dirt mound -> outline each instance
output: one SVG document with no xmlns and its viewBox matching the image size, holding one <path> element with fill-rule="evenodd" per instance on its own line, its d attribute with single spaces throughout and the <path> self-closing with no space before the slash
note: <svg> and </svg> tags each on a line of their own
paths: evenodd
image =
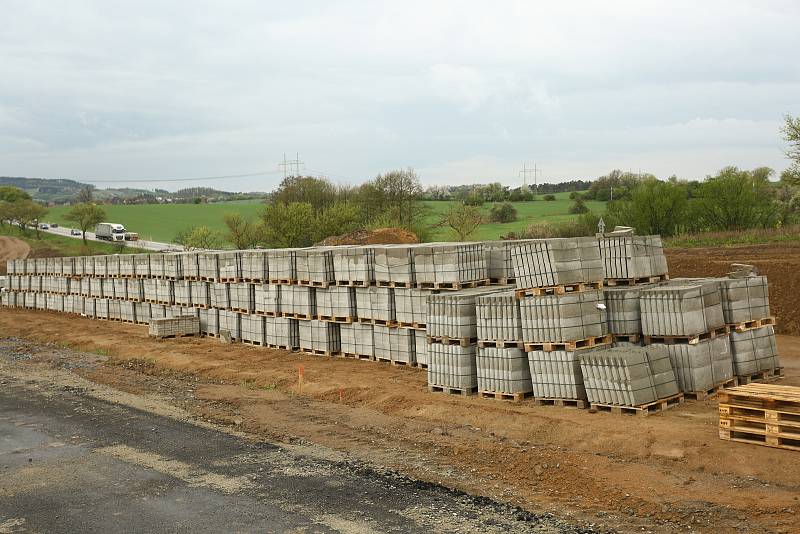
<svg viewBox="0 0 800 534">
<path fill-rule="evenodd" d="M 331 236 L 316 244 L 325 246 L 348 245 L 366 245 L 389 244 L 413 244 L 419 242 L 417 237 L 413 232 L 400 228 L 380 228 L 382 229 L 368 230 L 360 229 L 347 234 L 336 236 Z"/>
<path fill-rule="evenodd" d="M 0 274 L 6 274 L 6 261 L 14 259 L 27 258 L 31 250 L 29 245 L 20 239 L 4 236 L 0 236 Z"/>
<path fill-rule="evenodd" d="M 771 313 L 778 318 L 776 332 L 785 334 L 800 335 L 800 313 L 797 306 L 796 300 L 800 287 L 800 243 L 779 243 L 773 244 L 727 247 L 678 249 L 665 249 L 671 277 L 714 276 L 723 276 L 730 271 L 730 264 L 736 262 L 756 265 L 760 273 L 768 277 Z"/>
</svg>

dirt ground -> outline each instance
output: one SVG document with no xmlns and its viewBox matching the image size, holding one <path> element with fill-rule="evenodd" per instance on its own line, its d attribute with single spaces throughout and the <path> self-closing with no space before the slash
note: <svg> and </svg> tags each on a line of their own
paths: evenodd
<svg viewBox="0 0 800 534">
<path fill-rule="evenodd" d="M 676 249 L 666 249 L 670 277 L 722 276 L 730 271 L 730 264 L 735 262 L 753 264 L 768 278 L 772 313 L 778 318 L 776 331 L 783 334 L 800 335 L 800 317 L 796 299 L 800 291 L 800 243 L 789 242 L 785 243 L 731 247 Z"/>
<path fill-rule="evenodd" d="M 104 356 L 104 365 L 89 367 L 74 366 L 74 373 L 130 393 L 168 400 L 205 421 L 220 422 L 277 443 L 321 444 L 379 466 L 393 468 L 403 474 L 533 509 L 549 511 L 558 517 L 610 529 L 662 531 L 797 531 L 800 490 L 800 456 L 795 452 L 723 441 L 718 438 L 716 401 L 689 402 L 667 412 L 645 418 L 428 393 L 424 371 L 368 362 L 320 357 L 239 345 L 222 345 L 215 339 L 152 340 L 146 336 L 146 327 L 93 320 L 42 311 L 1 310 L 0 335 L 60 344 Z M 800 386 L 800 338 L 779 335 L 779 346 L 787 377 L 782 383 Z M 301 385 L 298 377 L 301 367 L 305 375 Z"/>
<path fill-rule="evenodd" d="M 23 241 L 12 237 L 4 236 L 0 236 L 0 274 L 4 274 L 6 271 L 6 262 L 9 260 L 27 257 L 31 250 L 29 245 Z"/>
</svg>

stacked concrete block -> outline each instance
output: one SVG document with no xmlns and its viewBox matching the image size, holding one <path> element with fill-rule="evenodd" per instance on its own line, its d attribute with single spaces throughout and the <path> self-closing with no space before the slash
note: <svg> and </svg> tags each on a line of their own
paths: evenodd
<svg viewBox="0 0 800 534">
<path fill-rule="evenodd" d="M 96 298 L 95 301 L 95 317 L 99 319 L 109 319 L 109 300 L 102 298 Z"/>
<path fill-rule="evenodd" d="M 211 283 L 199 280 L 193 280 L 189 282 L 190 286 L 191 303 L 193 307 L 202 308 L 207 308 L 211 305 L 210 284 Z"/>
<path fill-rule="evenodd" d="M 180 258 L 184 278 L 192 280 L 199 280 L 200 276 L 199 263 L 199 253 L 195 252 L 189 252 L 187 253 L 180 253 L 181 259 Z"/>
<path fill-rule="evenodd" d="M 483 287 L 429 295 L 428 302 L 428 317 L 426 321 L 428 335 L 437 338 L 443 338 L 467 340 L 477 340 L 477 321 L 476 302 L 479 297 L 503 291 L 495 287 Z"/>
<path fill-rule="evenodd" d="M 151 317 L 151 304 L 146 302 L 134 302 L 134 313 L 135 321 L 140 324 L 149 324 Z"/>
<path fill-rule="evenodd" d="M 515 342 L 523 343 L 521 314 L 519 302 L 516 298 L 513 290 L 509 291 L 502 291 L 481 296 L 476 299 L 477 331 L 477 339 L 511 344 Z"/>
<path fill-rule="evenodd" d="M 725 324 L 721 302 L 721 295 L 718 285 L 713 282 L 681 283 L 671 283 L 645 290 L 640 293 L 640 302 L 642 331 L 645 336 L 691 336 L 712 331 Z"/>
<path fill-rule="evenodd" d="M 156 288 L 156 298 L 157 302 L 170 305 L 174 303 L 174 293 L 173 289 L 174 281 L 162 279 L 157 279 L 155 284 Z"/>
<path fill-rule="evenodd" d="M 219 327 L 220 333 L 227 331 L 233 340 L 241 340 L 241 315 L 240 313 L 228 310 L 219 310 Z"/>
<path fill-rule="evenodd" d="M 106 272 L 107 276 L 112 277 L 118 277 L 120 274 L 120 261 L 118 255 L 108 255 L 106 263 Z"/>
<path fill-rule="evenodd" d="M 210 305 L 213 307 L 219 309 L 231 309 L 230 290 L 229 292 L 230 286 L 227 284 L 219 282 L 209 282 Z"/>
<path fill-rule="evenodd" d="M 179 305 L 188 306 L 192 306 L 191 286 L 191 282 L 184 280 L 178 280 L 173 283 L 174 295 L 174 302 Z"/>
<path fill-rule="evenodd" d="M 220 332 L 220 310 L 213 308 L 209 308 L 207 316 L 207 324 L 208 326 L 204 333 L 210 336 L 219 336 Z"/>
<path fill-rule="evenodd" d="M 484 246 L 486 251 L 487 263 L 487 275 L 493 283 L 510 284 L 515 283 L 514 265 L 512 255 L 513 248 L 523 242 L 518 240 L 485 241 Z"/>
<path fill-rule="evenodd" d="M 65 276 L 75 276 L 75 265 L 74 258 L 70 257 L 62 258 L 61 273 Z M 128 257 L 127 255 L 124 257 Z"/>
<path fill-rule="evenodd" d="M 157 319 L 170 318 L 172 313 L 169 314 L 167 313 L 168 307 L 162 304 L 151 303 L 150 305 L 151 317 L 151 321 Z"/>
<path fill-rule="evenodd" d="M 116 278 L 112 280 L 113 292 L 113 298 L 120 300 L 128 300 L 128 279 L 122 278 Z"/>
<path fill-rule="evenodd" d="M 249 314 L 241 314 L 241 337 L 242 341 L 257 345 L 264 345 L 266 342 L 265 317 L 259 315 Z"/>
<path fill-rule="evenodd" d="M 51 275 L 57 271 L 55 265 L 57 258 L 53 257 L 44 258 L 45 262 L 45 266 L 44 271 L 38 274 Z"/>
<path fill-rule="evenodd" d="M 667 263 L 663 251 L 661 236 L 640 236 L 629 233 L 614 234 L 610 233 L 599 238 L 600 251 L 603 261 L 605 279 L 634 279 L 660 277 L 668 273 Z"/>
<path fill-rule="evenodd" d="M 299 346 L 302 351 L 311 352 L 317 354 L 334 355 L 340 352 L 341 348 L 340 324 L 316 320 L 311 320 L 302 320 L 298 321 L 299 336 Z"/>
<path fill-rule="evenodd" d="M 518 242 L 511 250 L 517 288 L 521 289 L 575 284 L 601 281 L 604 275 L 603 266 L 598 246 L 594 238 L 564 238 L 560 239 L 534 240 Z"/>
<path fill-rule="evenodd" d="M 274 316 L 281 313 L 280 299 L 281 295 L 281 286 L 277 284 L 271 284 L 265 283 L 263 284 L 255 284 L 254 289 L 254 301 L 255 313 L 270 316 Z"/>
<path fill-rule="evenodd" d="M 488 282 L 488 273 L 485 248 L 482 243 L 438 243 L 432 244 L 419 245 L 412 248 L 414 282 L 421 287 L 458 287 L 463 284 L 475 282 Z"/>
<path fill-rule="evenodd" d="M 129 279 L 127 286 L 127 299 L 134 301 L 144 301 L 144 280 L 140 279 Z"/>
<path fill-rule="evenodd" d="M 268 346 L 290 349 L 294 349 L 299 348 L 299 321 L 288 317 L 265 317 L 267 341 Z"/>
<path fill-rule="evenodd" d="M 437 294 L 439 291 L 414 288 L 394 288 L 395 318 L 397 322 L 404 326 L 412 326 L 418 328 L 425 328 L 428 312 L 428 297 L 433 294 Z"/>
<path fill-rule="evenodd" d="M 117 321 L 121 320 L 121 307 L 120 305 L 121 301 L 117 300 L 108 300 L 108 319 L 111 320 Z"/>
<path fill-rule="evenodd" d="M 662 347 L 647 347 L 613 348 L 586 353 L 581 356 L 580 360 L 588 401 L 594 403 L 628 406 L 639 406 L 652 403 L 658 400 L 668 398 L 678 394 L 678 387 L 668 351 Z"/>
<path fill-rule="evenodd" d="M 416 329 L 412 329 L 414 336 L 414 344 L 415 362 L 418 367 L 428 368 L 429 360 L 429 345 L 427 341 L 427 334 L 425 330 Z"/>
<path fill-rule="evenodd" d="M 743 278 L 723 278 L 719 280 L 724 318 L 726 323 L 731 324 L 761 319 L 770 317 L 770 310 L 768 285 L 766 276 L 751 276 Z"/>
<path fill-rule="evenodd" d="M 561 343 L 582 340 L 607 334 L 607 326 L 603 290 L 590 290 L 571 293 L 534 296 L 522 298 L 519 302 L 521 316 L 523 341 L 530 343 L 543 343 L 548 342 Z"/>
<path fill-rule="evenodd" d="M 586 401 L 586 393 L 580 363 L 581 355 L 597 349 L 593 348 L 580 348 L 573 350 L 560 349 L 551 351 L 535 350 L 527 352 L 534 397 L 542 399 L 562 399 L 580 401 Z"/>
<path fill-rule="evenodd" d="M 91 278 L 90 281 L 90 296 L 97 298 L 104 298 L 104 286 L 107 279 L 99 278 Z"/>
<path fill-rule="evenodd" d="M 36 305 L 37 293 L 26 292 L 22 294 L 23 296 L 23 307 L 29 309 L 35 309 Z"/>
<path fill-rule="evenodd" d="M 104 278 L 108 276 L 107 267 L 108 256 L 93 256 L 93 276 Z M 37 264 L 37 271 L 39 271 L 39 267 Z M 42 271 L 44 270 L 44 266 L 42 266 Z"/>
<path fill-rule="evenodd" d="M 57 294 L 47 294 L 46 297 L 46 309 L 53 311 L 63 312 L 63 308 L 64 296 Z"/>
<path fill-rule="evenodd" d="M 297 280 L 297 275 L 296 256 L 298 249 L 294 248 L 268 250 L 269 277 L 271 283 L 277 283 L 288 284 Z"/>
<path fill-rule="evenodd" d="M 368 323 L 354 322 L 340 325 L 341 347 L 341 352 L 347 356 L 356 357 L 371 358 L 375 356 L 374 348 L 373 329 L 373 325 Z"/>
<path fill-rule="evenodd" d="M 527 354 L 521 349 L 517 348 L 489 347 L 478 347 L 476 357 L 477 384 L 479 391 L 499 393 L 512 395 L 529 393 L 533 391 Z"/>
<path fill-rule="evenodd" d="M 134 275 L 138 278 L 150 278 L 151 274 L 150 258 L 150 254 L 137 254 L 133 255 L 134 269 Z"/>
<path fill-rule="evenodd" d="M 403 287 L 411 286 L 414 282 L 414 249 L 417 245 L 382 245 L 374 247 L 374 274 L 376 282 L 380 284 L 386 284 L 399 285 Z"/>
<path fill-rule="evenodd" d="M 254 286 L 251 284 L 242 282 L 228 284 L 230 297 L 230 307 L 235 310 L 245 313 L 249 313 L 253 312 L 255 308 L 254 303 Z"/>
<path fill-rule="evenodd" d="M 182 260 L 184 256 L 180 254 L 171 253 L 167 254 L 163 254 L 163 277 L 173 280 L 178 280 L 183 279 L 184 275 Z"/>
<path fill-rule="evenodd" d="M 85 266 L 87 261 L 87 257 L 74 257 L 73 260 L 74 272 L 74 276 L 78 276 L 81 277 L 87 275 Z"/>
<path fill-rule="evenodd" d="M 656 287 L 652 284 L 640 284 L 642 285 L 605 287 L 604 292 L 608 330 L 610 334 L 631 336 L 642 334 L 640 302 L 640 295 L 642 291 Z"/>
<path fill-rule="evenodd" d="M 219 254 L 215 252 L 202 252 L 198 254 L 198 268 L 199 276 L 202 280 L 215 282 L 219 280 L 220 276 L 219 261 Z"/>
<path fill-rule="evenodd" d="M 332 247 L 312 247 L 297 250 L 295 256 L 297 280 L 302 284 L 307 284 L 319 287 L 326 287 L 335 281 L 333 262 L 333 251 Z"/>
<path fill-rule="evenodd" d="M 476 355 L 477 346 L 473 344 L 466 346 L 434 343 L 428 345 L 428 385 L 433 390 L 456 390 L 466 394 L 472 394 L 478 390 Z"/>
<path fill-rule="evenodd" d="M 119 275 L 125 277 L 129 278 L 135 276 L 134 260 L 134 256 L 132 255 L 127 254 L 119 256 Z"/>
<path fill-rule="evenodd" d="M 161 318 L 152 320 L 149 324 L 149 336 L 160 338 L 169 337 L 178 337 L 186 335 L 193 335 L 199 333 L 199 318 L 195 315 L 189 315 L 185 316 L 180 316 L 172 318 Z"/>
<path fill-rule="evenodd" d="M 375 266 L 374 268 L 375 256 L 374 248 L 369 246 L 344 246 L 340 247 L 335 247 L 332 251 L 334 278 L 338 284 L 358 286 L 368 286 L 372 284 L 374 279 Z"/>
<path fill-rule="evenodd" d="M 219 280 L 231 282 L 238 282 L 242 277 L 242 271 L 241 254 L 237 251 L 228 251 L 224 252 L 217 252 L 218 258 Z"/>
<path fill-rule="evenodd" d="M 156 278 L 160 279 L 165 277 L 165 254 L 160 254 L 154 253 L 149 255 L 150 257 L 150 276 Z"/>
<path fill-rule="evenodd" d="M 731 332 L 730 337 L 733 359 L 734 373 L 738 376 L 747 376 L 764 371 L 772 371 L 780 367 L 775 335 L 773 326 L 769 325 L 739 332 L 735 330 Z"/>
<path fill-rule="evenodd" d="M 701 340 L 696 343 L 675 343 L 665 344 L 655 343 L 648 346 L 664 346 L 669 353 L 680 391 L 684 393 L 702 392 L 723 384 L 733 378 L 733 360 L 729 337 L 725 335 L 710 339 Z"/>
<path fill-rule="evenodd" d="M 267 251 L 263 250 L 246 250 L 241 252 L 242 278 L 247 281 L 251 282 L 266 283 L 269 279 L 269 268 Z"/>
<path fill-rule="evenodd" d="M 396 319 L 395 294 L 393 288 L 376 286 L 355 288 L 357 314 L 361 320 L 371 320 L 378 323 L 393 323 Z"/>
<path fill-rule="evenodd" d="M 380 361 L 387 361 L 406 364 L 412 364 L 415 362 L 414 353 L 415 342 L 413 330 L 409 329 L 392 327 L 381 325 L 374 325 L 373 330 L 374 354 L 375 358 Z"/>
<path fill-rule="evenodd" d="M 315 293 L 316 295 L 317 317 L 322 320 L 340 320 L 346 322 L 350 322 L 357 317 L 355 288 L 347 286 L 336 286 L 332 285 L 325 288 L 317 288 Z"/>
<path fill-rule="evenodd" d="M 316 317 L 317 313 L 316 306 L 316 288 L 307 286 L 289 285 L 283 285 L 280 290 L 280 306 L 282 315 L 306 319 Z"/>
</svg>

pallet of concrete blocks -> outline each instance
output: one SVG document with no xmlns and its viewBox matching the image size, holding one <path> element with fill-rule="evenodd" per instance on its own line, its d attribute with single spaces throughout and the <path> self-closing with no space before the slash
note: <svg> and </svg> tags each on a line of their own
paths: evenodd
<svg viewBox="0 0 800 534">
<path fill-rule="evenodd" d="M 174 295 L 174 302 L 179 305 L 188 306 L 192 306 L 191 289 L 191 282 L 186 280 L 178 280 L 173 283 Z"/>
<path fill-rule="evenodd" d="M 526 351 L 563 349 L 568 351 L 576 349 L 611 343 L 611 337 L 608 332 L 603 290 L 590 290 L 570 293 L 525 297 L 519 300 L 523 338 Z"/>
<path fill-rule="evenodd" d="M 524 345 L 523 341 L 521 315 L 519 302 L 516 298 L 513 290 L 507 290 L 480 296 L 476 300 L 477 334 L 479 347 L 517 348 L 523 349 Z"/>
<path fill-rule="evenodd" d="M 120 305 L 121 301 L 117 300 L 109 300 L 108 305 L 108 319 L 112 321 L 121 321 L 121 307 Z"/>
<path fill-rule="evenodd" d="M 266 344 L 266 328 L 265 317 L 260 315 L 242 313 L 241 316 L 241 339 L 242 343 L 249 344 L 255 346 L 262 346 Z"/>
<path fill-rule="evenodd" d="M 533 393 L 536 404 L 584 408 L 588 407 L 583 375 L 580 366 L 580 358 L 583 354 L 597 350 L 611 347 L 610 343 L 583 347 L 556 348 L 552 350 L 536 349 L 527 352 Z"/>
<path fill-rule="evenodd" d="M 187 280 L 194 281 L 200 280 L 199 259 L 199 252 L 185 252 L 179 254 L 183 273 L 183 278 Z"/>
<path fill-rule="evenodd" d="M 266 341 L 268 346 L 287 350 L 295 350 L 299 348 L 299 321 L 288 317 L 265 317 L 266 331 Z"/>
<path fill-rule="evenodd" d="M 298 249 L 295 255 L 297 284 L 302 285 L 320 288 L 326 288 L 335 282 L 333 263 L 333 247 L 309 247 L 311 248 Z"/>
<path fill-rule="evenodd" d="M 374 270 L 375 282 L 378 286 L 385 287 L 413 287 L 414 283 L 414 248 L 418 245 L 376 245 L 374 249 Z"/>
<path fill-rule="evenodd" d="M 512 248 L 512 258 L 518 295 L 537 294 L 543 293 L 536 288 L 559 288 L 563 291 L 581 289 L 585 286 L 601 287 L 604 273 L 599 250 L 595 238 L 558 238 L 521 241 Z"/>
<path fill-rule="evenodd" d="M 370 246 L 340 246 L 332 249 L 334 278 L 337 285 L 359 287 L 365 287 L 373 284 L 375 273 L 375 255 L 374 248 Z"/>
<path fill-rule="evenodd" d="M 116 278 L 111 280 L 111 283 L 113 298 L 119 300 L 127 300 L 128 296 L 128 279 L 122 278 Z"/>
<path fill-rule="evenodd" d="M 741 330 L 732 330 L 730 334 L 730 341 L 733 360 L 734 372 L 738 379 L 739 384 L 746 384 L 756 380 L 765 380 L 776 379 L 784 375 L 780 362 L 774 329 L 771 325 L 761 327 Z"/>
<path fill-rule="evenodd" d="M 120 262 L 119 255 L 108 255 L 106 263 L 106 276 L 109 278 L 115 278 L 119 277 L 120 273 Z"/>
<path fill-rule="evenodd" d="M 109 300 L 104 298 L 95 298 L 95 317 L 99 319 L 105 320 L 109 319 Z"/>
<path fill-rule="evenodd" d="M 426 331 L 430 342 L 438 342 L 448 344 L 459 344 L 464 345 L 476 343 L 478 338 L 477 329 L 477 299 L 482 296 L 497 293 L 503 290 L 497 287 L 491 286 L 429 295 L 428 300 L 428 315 Z"/>
<path fill-rule="evenodd" d="M 426 331 L 419 329 L 413 329 L 415 347 L 414 348 L 415 362 L 414 366 L 423 369 L 427 369 L 429 365 L 429 348 Z"/>
<path fill-rule="evenodd" d="M 318 355 L 335 356 L 341 351 L 340 324 L 316 320 L 298 320 L 299 340 L 300 351 L 306 353 Z"/>
<path fill-rule="evenodd" d="M 620 414 L 647 415 L 665 410 L 683 402 L 683 395 L 679 392 L 677 383 L 668 352 L 664 347 L 619 347 L 593 351 L 580 355 L 580 362 L 587 397 L 592 409 Z"/>
<path fill-rule="evenodd" d="M 720 299 L 724 321 L 733 328 L 737 327 L 741 330 L 775 324 L 775 320 L 770 313 L 768 284 L 766 276 L 749 275 L 751 276 L 739 276 L 715 278 L 676 278 L 671 281 L 669 285 L 716 284 L 720 292 Z"/>
<path fill-rule="evenodd" d="M 233 311 L 237 311 L 243 313 L 250 313 L 254 311 L 254 285 L 246 282 L 235 282 L 229 284 L 230 307 Z"/>
<path fill-rule="evenodd" d="M 724 440 L 753 444 L 796 451 L 800 451 L 800 387 L 753 383 L 731 388 L 719 393 L 719 437 Z"/>
<path fill-rule="evenodd" d="M 127 299 L 138 302 L 144 301 L 144 280 L 138 279 L 129 279 L 127 283 Z"/>
<path fill-rule="evenodd" d="M 722 389 L 737 384 L 733 371 L 733 361 L 730 340 L 726 333 L 712 338 L 703 339 L 695 343 L 672 340 L 667 344 L 661 343 L 648 344 L 645 346 L 658 346 L 665 347 L 668 351 L 680 390 L 687 399 L 702 400 L 712 397 Z"/>
<path fill-rule="evenodd" d="M 279 316 L 281 312 L 280 299 L 282 285 L 274 284 L 262 283 L 264 284 L 254 284 L 254 313 L 269 317 Z"/>
<path fill-rule="evenodd" d="M 375 360 L 375 351 L 373 333 L 373 325 L 369 323 L 354 322 L 340 325 L 341 349 L 341 356 L 348 358 L 363 360 Z"/>
<path fill-rule="evenodd" d="M 440 291 L 414 288 L 393 288 L 394 301 L 395 311 L 395 319 L 400 326 L 425 330 L 426 326 L 428 311 L 428 296 L 440 293 Z"/>
<path fill-rule="evenodd" d="M 515 247 L 523 243 L 528 240 L 501 240 L 483 242 L 486 253 L 487 263 L 487 273 L 490 283 L 500 285 L 516 285 L 516 280 L 512 252 Z"/>
<path fill-rule="evenodd" d="M 190 287 L 191 305 L 196 308 L 201 309 L 206 309 L 210 307 L 211 303 L 210 283 L 199 280 L 189 280 Z"/>
<path fill-rule="evenodd" d="M 47 294 L 46 297 L 46 309 L 59 312 L 63 312 L 63 306 L 64 296 L 56 294 Z"/>
<path fill-rule="evenodd" d="M 356 310 L 360 322 L 366 322 L 377 325 L 393 325 L 396 320 L 395 288 L 376 286 L 368 287 L 355 287 L 356 305 Z"/>
<path fill-rule="evenodd" d="M 103 255 L 99 255 L 92 258 L 93 264 L 93 276 L 101 278 L 104 278 L 108 276 L 107 267 L 107 256 Z M 40 266 L 37 258 L 37 273 L 42 274 L 46 269 L 44 260 Z"/>
<path fill-rule="evenodd" d="M 231 305 L 230 294 L 230 288 L 229 284 L 218 282 L 209 282 L 209 286 L 210 306 L 219 309 L 230 309 Z"/>
<path fill-rule="evenodd" d="M 486 253 L 482 242 L 471 243 L 434 243 L 418 245 L 412 248 L 413 258 L 413 273 L 415 286 L 422 289 L 456 290 L 489 284 Z"/>
<path fill-rule="evenodd" d="M 140 279 L 151 278 L 150 258 L 150 254 L 133 254 L 134 270 L 134 276 Z"/>
<path fill-rule="evenodd" d="M 219 276 L 218 281 L 232 283 L 241 281 L 242 273 L 241 254 L 237 251 L 225 251 L 221 252 L 218 252 L 218 260 Z"/>
<path fill-rule="evenodd" d="M 137 324 L 149 324 L 151 317 L 151 304 L 144 302 L 134 302 L 134 314 L 135 320 Z"/>
<path fill-rule="evenodd" d="M 198 316 L 193 315 L 188 316 L 183 316 L 172 318 L 162 318 L 150 320 L 149 329 L 149 336 L 159 339 L 188 336 L 193 336 L 199 334 L 200 329 Z"/>
<path fill-rule="evenodd" d="M 184 278 L 183 263 L 183 255 L 175 253 L 162 254 L 163 262 L 163 278 L 170 280 L 181 280 Z"/>
<path fill-rule="evenodd" d="M 165 278 L 165 259 L 164 254 L 156 253 L 150 253 L 150 276 L 153 278 L 160 279 L 160 280 Z"/>
<path fill-rule="evenodd" d="M 416 363 L 414 351 L 416 343 L 413 330 L 404 328 L 393 327 L 381 325 L 374 325 L 373 330 L 374 350 L 375 360 L 384 362 L 388 362 L 394 365 L 401 365 L 412 366 Z"/>
<path fill-rule="evenodd" d="M 70 257 L 66 257 L 62 259 L 62 274 L 67 277 L 75 276 L 75 263 L 74 258 Z M 129 255 L 125 255 L 121 257 L 129 258 Z"/>
<path fill-rule="evenodd" d="M 245 250 L 241 252 L 242 278 L 245 282 L 258 283 L 266 283 L 269 279 L 269 269 L 268 254 L 266 250 Z"/>
<path fill-rule="evenodd" d="M 657 286 L 653 284 L 640 284 L 638 285 L 605 287 L 603 291 L 605 302 L 608 331 L 612 336 L 615 346 L 640 346 L 642 342 L 642 331 L 640 301 L 640 292 Z"/>
<path fill-rule="evenodd" d="M 157 303 L 168 305 L 174 304 L 174 300 L 173 281 L 164 279 L 155 279 L 156 295 L 156 299 Z"/>
<path fill-rule="evenodd" d="M 605 283 L 610 286 L 621 285 L 632 285 L 640 283 L 655 283 L 668 279 L 668 269 L 661 238 L 659 235 L 639 236 L 627 231 L 609 233 L 598 237 L 600 251 L 603 262 Z"/>
<path fill-rule="evenodd" d="M 686 337 L 691 343 L 710 338 L 718 334 L 727 334 L 721 302 L 721 294 L 718 285 L 713 279 L 693 282 L 672 282 L 642 291 L 640 295 L 640 305 L 642 328 L 646 343 L 662 342 L 669 343 L 669 339 L 674 338 L 682 340 Z"/>
<path fill-rule="evenodd" d="M 73 257 L 74 272 L 74 276 L 79 277 L 84 277 L 87 273 L 86 267 L 88 258 L 86 257 Z"/>
<path fill-rule="evenodd" d="M 106 279 L 100 278 L 90 278 L 90 296 L 96 298 L 104 298 Z"/>
<path fill-rule="evenodd" d="M 200 280 L 211 282 L 218 282 L 220 277 L 219 262 L 219 256 L 217 252 L 211 251 L 198 253 L 198 271 Z"/>
<path fill-rule="evenodd" d="M 476 354 L 476 366 L 478 389 L 479 395 L 483 398 L 503 400 L 519 401 L 531 395 L 533 391 L 529 364 L 527 355 L 522 349 L 514 347 L 484 346 L 479 345 Z"/>
<path fill-rule="evenodd" d="M 134 264 L 134 255 L 129 254 L 125 254 L 120 256 L 119 261 L 119 276 L 126 278 L 133 278 L 135 273 Z"/>
<path fill-rule="evenodd" d="M 315 318 L 317 314 L 316 299 L 316 288 L 312 287 L 295 285 L 283 285 L 280 290 L 280 304 L 282 316 L 287 317 L 306 320 Z"/>
<path fill-rule="evenodd" d="M 237 312 L 228 310 L 219 310 L 219 335 L 223 338 L 228 335 L 231 341 L 241 341 L 241 314 Z"/>
<path fill-rule="evenodd" d="M 268 250 L 269 280 L 271 284 L 292 284 L 296 282 L 297 278 L 297 270 L 296 259 L 297 251 L 302 249 L 292 248 L 274 249 Z"/>
<path fill-rule="evenodd" d="M 351 323 L 357 319 L 357 313 L 355 287 L 330 285 L 329 287 L 316 289 L 317 319 L 327 321 L 342 323 Z"/>
<path fill-rule="evenodd" d="M 131 323 L 136 323 L 136 307 L 134 302 L 130 301 L 123 300 L 119 302 L 119 318 L 122 322 Z"/>
<path fill-rule="evenodd" d="M 468 396 L 476 393 L 478 388 L 476 354 L 477 346 L 473 344 L 465 346 L 434 343 L 428 345 L 428 376 L 427 380 L 429 391 Z"/>
</svg>

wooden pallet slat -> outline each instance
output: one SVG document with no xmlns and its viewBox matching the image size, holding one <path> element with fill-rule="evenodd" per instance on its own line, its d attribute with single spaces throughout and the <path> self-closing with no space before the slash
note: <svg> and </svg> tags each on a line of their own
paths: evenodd
<svg viewBox="0 0 800 534">
<path fill-rule="evenodd" d="M 751 330 L 761 328 L 765 326 L 774 326 L 778 323 L 773 315 L 769 317 L 735 323 L 728 324 L 732 331 L 739 333 Z"/>
<path fill-rule="evenodd" d="M 551 398 L 543 397 L 533 397 L 533 403 L 538 406 L 547 406 L 570 407 L 580 409 L 585 409 L 589 407 L 588 401 L 581 399 Z"/>
<path fill-rule="evenodd" d="M 558 295 L 562 295 L 570 293 L 577 293 L 594 290 L 602 289 L 603 285 L 603 281 L 597 281 L 593 282 L 586 282 L 542 287 L 515 289 L 515 295 L 517 299 L 521 299 L 527 296 Z"/>
<path fill-rule="evenodd" d="M 444 393 L 452 395 L 471 396 L 477 394 L 477 386 L 474 387 L 462 388 L 434 385 L 429 385 L 428 388 L 429 392 L 436 393 Z"/>
<path fill-rule="evenodd" d="M 644 277 L 628 278 L 608 278 L 604 280 L 605 286 L 633 286 L 641 284 L 648 284 L 664 282 L 669 280 L 669 274 L 663 274 L 661 275 L 656 275 Z"/>
<path fill-rule="evenodd" d="M 586 348 L 604 345 L 610 345 L 612 341 L 612 334 L 608 334 L 601 336 L 595 336 L 580 340 L 561 342 L 541 342 L 537 343 L 531 342 L 525 342 L 524 346 L 526 352 L 539 351 L 552 352 L 558 350 L 574 351 L 580 348 Z"/>
<path fill-rule="evenodd" d="M 437 343 L 447 345 L 459 345 L 463 347 L 466 347 L 471 345 L 477 343 L 477 338 L 452 338 L 445 336 L 426 336 L 427 342 L 429 344 Z"/>
<path fill-rule="evenodd" d="M 637 406 L 630 406 L 599 403 L 591 403 L 591 409 L 598 411 L 606 412 L 619 415 L 630 415 L 647 416 L 652 414 L 659 413 L 684 403 L 684 395 L 680 393 L 675 395 L 649 403 L 644 404 Z"/>
<path fill-rule="evenodd" d="M 688 336 L 667 336 L 645 335 L 644 340 L 645 344 L 682 344 L 695 345 L 702 341 L 714 339 L 721 336 L 725 336 L 730 333 L 730 329 L 728 325 L 724 325 L 716 328 L 708 332 L 701 333 Z"/>
<path fill-rule="evenodd" d="M 685 399 L 690 400 L 703 401 L 715 397 L 724 389 L 734 387 L 738 385 L 738 380 L 736 376 L 732 378 L 719 383 L 707 389 L 698 391 L 684 392 Z"/>
<path fill-rule="evenodd" d="M 492 347 L 501 348 L 515 348 L 524 349 L 524 341 L 493 340 L 477 340 L 478 347 L 485 348 L 494 348 Z"/>
<path fill-rule="evenodd" d="M 480 398 L 516 402 L 520 402 L 527 398 L 531 397 L 534 393 L 530 392 L 523 392 L 511 393 L 494 391 L 484 390 L 480 390 L 478 394 Z"/>
<path fill-rule="evenodd" d="M 490 279 L 485 279 L 462 282 L 419 282 L 415 284 L 418 289 L 443 290 L 452 290 L 452 291 L 471 288 L 475 288 L 489 285 Z"/>
</svg>

